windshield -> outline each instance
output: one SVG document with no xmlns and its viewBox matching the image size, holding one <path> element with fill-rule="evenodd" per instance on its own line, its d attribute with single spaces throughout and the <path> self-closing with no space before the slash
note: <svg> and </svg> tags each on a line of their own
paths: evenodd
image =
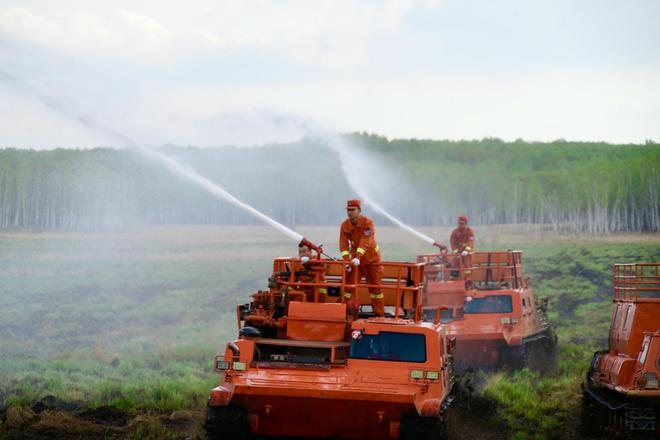
<svg viewBox="0 0 660 440">
<path fill-rule="evenodd" d="M 426 347 L 425 336 L 422 334 L 413 334 L 389 332 L 381 332 L 376 335 L 364 335 L 359 339 L 353 339 L 351 343 L 350 357 L 354 359 L 382 360 L 387 361 L 414 362 L 426 362 Z"/>
<path fill-rule="evenodd" d="M 437 308 L 425 307 L 423 310 L 424 322 L 434 322 L 437 310 Z M 441 323 L 451 322 L 453 318 L 451 310 L 447 309 L 441 309 L 440 321 Z"/>
<path fill-rule="evenodd" d="M 490 295 L 483 298 L 474 298 L 470 301 L 465 301 L 464 314 L 485 313 L 512 313 L 512 299 L 510 295 Z"/>
</svg>

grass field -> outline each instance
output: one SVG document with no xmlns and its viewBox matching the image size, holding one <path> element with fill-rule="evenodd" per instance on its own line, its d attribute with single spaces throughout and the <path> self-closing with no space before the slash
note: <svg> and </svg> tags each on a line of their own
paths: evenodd
<svg viewBox="0 0 660 440">
<path fill-rule="evenodd" d="M 84 405 L 114 405 L 129 409 L 145 408 L 163 410 L 203 407 L 209 389 L 218 382 L 211 370 L 212 357 L 236 333 L 235 306 L 259 288 L 265 288 L 273 257 L 295 254 L 296 244 L 267 227 L 188 227 L 163 227 L 103 233 L 62 233 L 22 231 L 0 233 L 0 407 L 27 402 L 49 395 Z M 484 378 L 483 396 L 496 401 L 498 417 L 505 422 L 512 438 L 558 438 L 575 427 L 579 409 L 580 385 L 593 350 L 606 346 L 611 306 L 611 264 L 618 262 L 660 262 L 660 235 L 622 235 L 606 237 L 557 236 L 537 228 L 520 235 L 505 226 L 477 229 L 479 250 L 523 249 L 525 272 L 539 296 L 549 297 L 551 316 L 560 338 L 561 357 L 559 369 L 553 376 L 542 378 L 531 372 L 500 373 Z M 385 259 L 414 261 L 416 254 L 433 251 L 427 245 L 394 228 L 380 227 L 377 234 Z M 336 256 L 337 227 L 298 227 L 312 241 L 328 243 L 327 252 Z M 427 229 L 427 233 L 438 238 L 448 237 L 449 229 Z"/>
</svg>

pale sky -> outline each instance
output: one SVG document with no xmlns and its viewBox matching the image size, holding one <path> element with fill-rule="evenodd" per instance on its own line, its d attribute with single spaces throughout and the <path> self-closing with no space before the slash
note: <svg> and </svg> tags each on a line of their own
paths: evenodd
<svg viewBox="0 0 660 440">
<path fill-rule="evenodd" d="M 0 74 L 0 147 L 93 147 L 117 142 L 78 124 L 70 116 L 60 115 L 6 78 L 15 77 L 42 95 L 54 98 L 73 115 L 85 115 L 144 144 L 215 145 L 238 144 L 245 145 L 296 139 L 301 132 L 287 114 L 344 132 L 366 131 L 391 137 L 449 139 L 499 138 L 547 141 L 558 139 L 641 143 L 650 138 L 660 142 L 660 0 L 386 0 L 380 1 L 358 0 L 204 0 L 181 2 L 149 0 L 0 0 Z"/>
</svg>

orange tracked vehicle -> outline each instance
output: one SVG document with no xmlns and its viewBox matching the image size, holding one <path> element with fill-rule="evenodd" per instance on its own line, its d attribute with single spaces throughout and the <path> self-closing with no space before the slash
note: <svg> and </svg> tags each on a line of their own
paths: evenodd
<svg viewBox="0 0 660 440">
<path fill-rule="evenodd" d="M 431 317 L 439 306 L 445 308 L 441 317 L 447 328 L 448 334 L 455 338 L 454 365 L 457 371 L 463 371 L 469 368 L 491 369 L 506 366 L 515 369 L 527 367 L 543 372 L 554 367 L 556 355 L 556 336 L 547 318 L 547 301 L 538 301 L 523 274 L 522 251 L 507 251 L 503 252 L 472 252 L 468 260 L 455 255 L 443 253 L 419 255 L 418 261 L 426 264 L 426 280 L 424 294 L 425 309 Z M 464 266 L 464 261 L 469 261 L 471 266 Z"/>
<path fill-rule="evenodd" d="M 440 310 L 434 323 L 423 322 L 421 305 L 424 274 L 424 264 L 383 262 L 382 290 L 386 307 L 386 317 L 376 317 L 365 307 L 356 318 L 348 316 L 343 293 L 356 291 L 363 304 L 369 302 L 368 285 L 357 281 L 344 262 L 318 259 L 302 265 L 299 259 L 279 258 L 275 261 L 268 290 L 255 293 L 250 303 L 238 307 L 239 339 L 228 343 L 224 353 L 215 357 L 215 371 L 220 372 L 220 384 L 210 392 L 206 427 L 212 438 L 243 438 L 252 434 L 273 436 L 358 439 L 441 439 L 444 426 L 443 416 L 449 404 L 453 379 L 450 361 L 450 342 L 440 321 Z"/>
<path fill-rule="evenodd" d="M 660 390 L 659 386 L 660 370 L 660 263 L 647 264 L 619 264 L 614 266 L 614 305 L 609 338 L 609 349 L 595 353 L 588 372 L 583 402 L 583 425 L 586 434 L 610 439 L 629 438 L 640 438 L 655 439 L 660 438 Z"/>
</svg>

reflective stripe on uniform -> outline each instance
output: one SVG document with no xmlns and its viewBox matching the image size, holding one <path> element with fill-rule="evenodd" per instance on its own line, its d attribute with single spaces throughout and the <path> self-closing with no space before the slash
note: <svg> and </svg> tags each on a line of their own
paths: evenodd
<svg viewBox="0 0 660 440">
<path fill-rule="evenodd" d="M 370 298 L 373 299 L 382 299 L 384 298 L 384 294 L 382 293 L 379 293 L 375 294 L 370 294 Z"/>
<path fill-rule="evenodd" d="M 319 293 L 323 294 L 327 294 L 327 289 L 325 288 L 320 288 L 319 291 Z"/>
<path fill-rule="evenodd" d="M 468 246 L 466 246 L 465 249 L 466 251 L 470 252 L 473 250 Z"/>
<path fill-rule="evenodd" d="M 349 298 L 350 299 L 352 297 L 352 293 L 346 292 L 344 292 L 344 296 L 345 298 Z"/>
<path fill-rule="evenodd" d="M 375 247 L 375 252 L 379 252 L 379 246 L 377 243 Z"/>
<path fill-rule="evenodd" d="M 357 253 L 361 255 L 362 255 L 366 252 L 365 249 L 364 249 L 360 247 L 357 248 Z"/>
<path fill-rule="evenodd" d="M 348 256 L 350 254 L 349 251 L 345 250 L 343 251 L 341 251 L 341 255 L 342 257 L 344 256 Z"/>
<path fill-rule="evenodd" d="M 464 270 L 464 275 L 470 275 L 472 274 L 472 270 L 466 270 L 468 269 Z"/>
</svg>

